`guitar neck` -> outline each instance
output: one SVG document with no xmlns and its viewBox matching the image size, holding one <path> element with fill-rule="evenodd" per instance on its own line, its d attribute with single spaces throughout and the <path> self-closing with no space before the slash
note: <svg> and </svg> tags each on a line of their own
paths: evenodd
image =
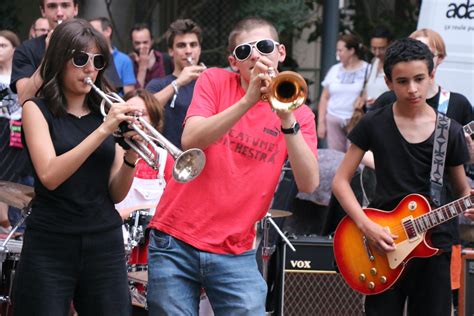
<svg viewBox="0 0 474 316">
<path fill-rule="evenodd" d="M 468 134 L 469 135 L 470 135 L 474 134 L 474 121 L 471 121 L 471 122 L 464 126 L 463 127 L 464 132 Z"/>
<path fill-rule="evenodd" d="M 416 230 L 420 233 L 424 232 L 449 220 L 461 214 L 464 210 L 468 208 L 473 207 L 474 203 L 472 195 L 468 195 L 436 209 L 421 216 L 420 216 L 413 220 L 414 226 Z"/>
</svg>

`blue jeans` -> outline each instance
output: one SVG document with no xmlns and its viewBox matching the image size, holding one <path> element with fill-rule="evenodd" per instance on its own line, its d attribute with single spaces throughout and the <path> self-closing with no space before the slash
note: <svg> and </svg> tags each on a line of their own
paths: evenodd
<svg viewBox="0 0 474 316">
<path fill-rule="evenodd" d="M 215 254 L 199 250 L 165 233 L 153 229 L 150 234 L 148 258 L 149 267 L 148 274 L 148 291 L 147 295 L 149 312 L 149 316 L 162 315 L 198 315 L 198 310 L 201 288 L 204 288 L 211 304 L 215 315 L 249 315 L 254 316 L 265 315 L 265 303 L 267 286 L 257 268 L 255 250 L 248 251 L 240 255 L 229 255 Z"/>
</svg>

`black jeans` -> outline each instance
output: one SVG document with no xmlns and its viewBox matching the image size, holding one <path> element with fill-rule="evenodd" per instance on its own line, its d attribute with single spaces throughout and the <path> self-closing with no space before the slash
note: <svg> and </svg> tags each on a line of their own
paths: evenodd
<svg viewBox="0 0 474 316">
<path fill-rule="evenodd" d="M 446 252 L 429 258 L 416 258 L 411 260 L 401 277 L 393 288 L 381 294 L 377 295 L 366 296 L 365 307 L 367 316 L 376 316 L 380 315 L 389 316 L 399 316 L 403 315 L 403 310 L 406 298 L 408 298 L 408 316 L 451 316 L 451 308 L 452 296 L 450 280 L 450 264 L 451 252 Z"/>
<path fill-rule="evenodd" d="M 115 229 L 105 232 L 77 235 L 48 232 L 26 228 L 22 252 L 18 269 L 14 283 L 13 304 L 14 315 L 34 315 L 63 316 L 67 315 L 73 300 L 75 308 L 81 316 L 94 315 L 131 315 L 131 303 L 127 280 L 127 275 L 122 230 L 120 226 Z"/>
</svg>

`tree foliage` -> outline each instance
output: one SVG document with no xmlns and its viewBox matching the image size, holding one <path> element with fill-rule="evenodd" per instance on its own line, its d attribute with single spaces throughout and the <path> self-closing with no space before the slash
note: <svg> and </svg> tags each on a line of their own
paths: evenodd
<svg viewBox="0 0 474 316">
<path fill-rule="evenodd" d="M 390 29 L 396 37 L 403 37 L 409 35 L 416 27 L 420 5 L 420 1 L 406 0 L 347 0 L 348 5 L 340 11 L 339 32 L 350 32 L 359 35 L 367 44 L 373 28 L 383 25 Z M 324 0 L 243 0 L 238 13 L 240 17 L 251 15 L 257 15 L 272 21 L 278 30 L 285 38 L 298 36 L 304 27 L 312 27 L 313 29 L 307 40 L 311 42 L 319 39 L 322 33 L 323 21 L 322 13 Z"/>
</svg>

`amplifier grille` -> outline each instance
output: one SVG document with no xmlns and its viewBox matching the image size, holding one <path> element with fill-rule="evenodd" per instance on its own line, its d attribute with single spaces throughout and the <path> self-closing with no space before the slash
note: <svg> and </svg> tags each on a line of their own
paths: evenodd
<svg viewBox="0 0 474 316">
<path fill-rule="evenodd" d="M 319 315 L 324 316 L 354 316 L 363 315 L 363 296 L 349 288 L 339 274 L 333 273 L 305 272 L 285 272 L 284 291 L 284 306 L 283 310 L 285 316 L 315 316 Z"/>
</svg>

